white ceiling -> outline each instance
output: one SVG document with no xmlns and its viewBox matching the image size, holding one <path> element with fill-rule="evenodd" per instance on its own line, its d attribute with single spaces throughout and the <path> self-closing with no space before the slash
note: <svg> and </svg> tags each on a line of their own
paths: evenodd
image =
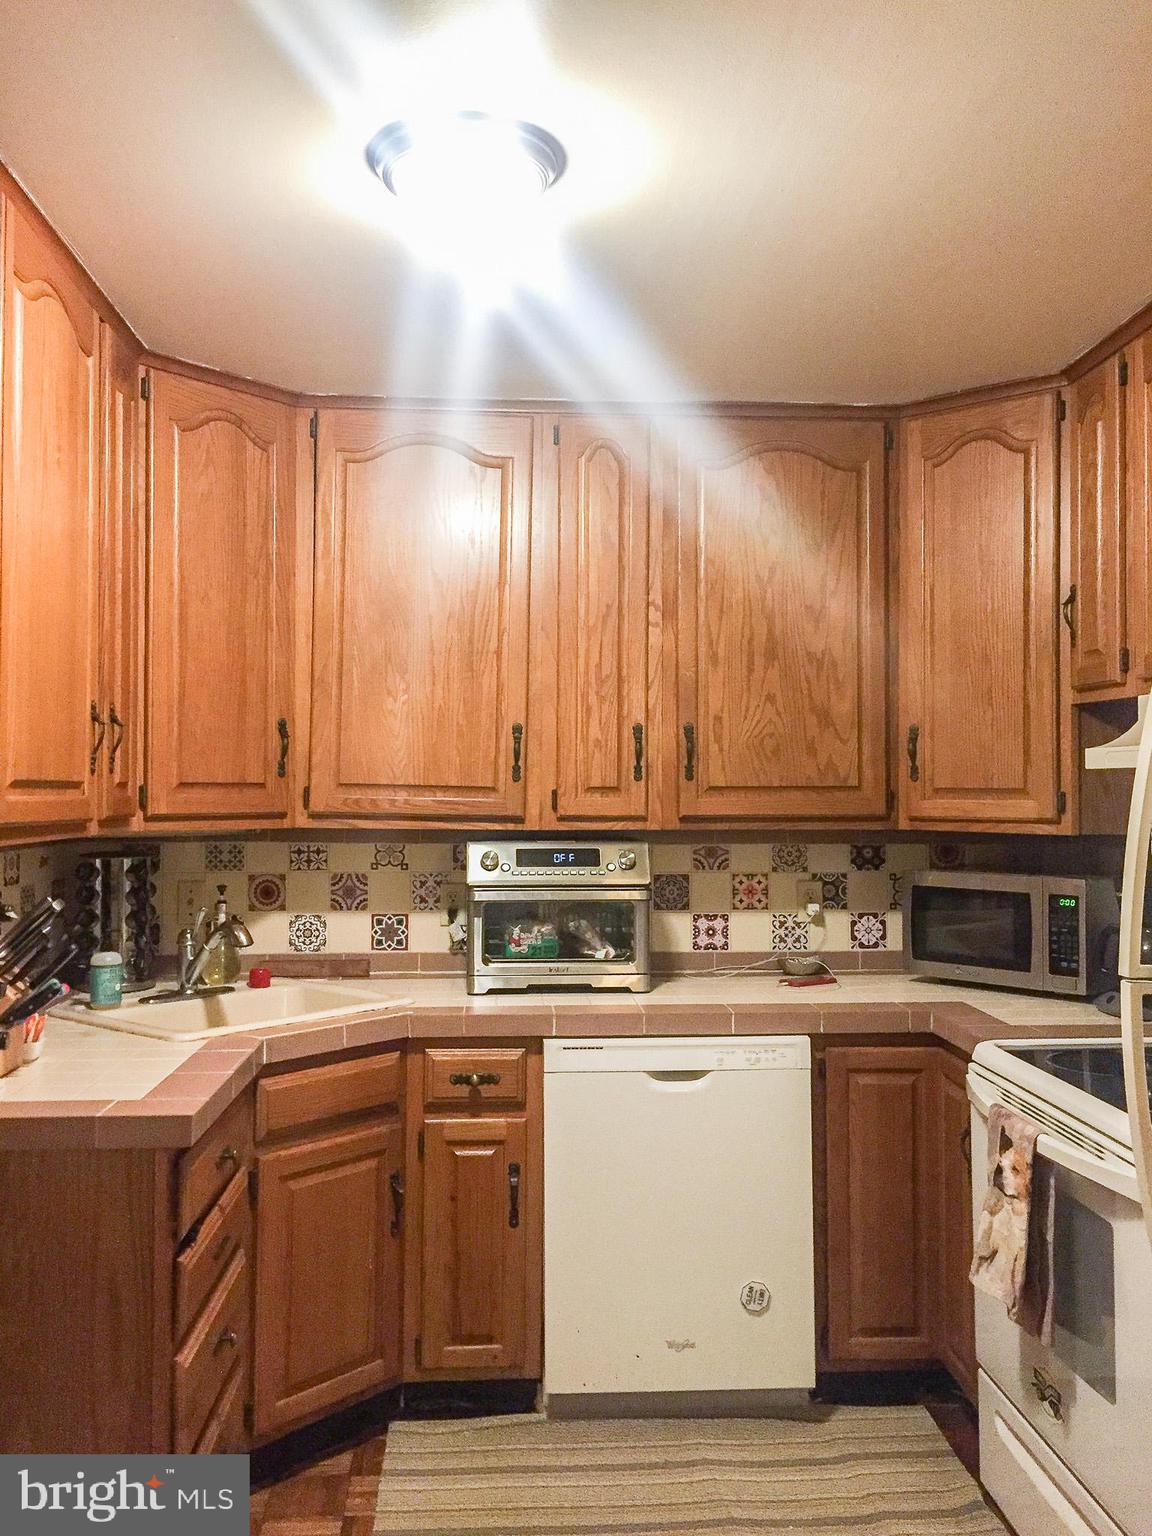
<svg viewBox="0 0 1152 1536">
<path fill-rule="evenodd" d="M 1152 297 L 1152 6 L 1145 0 L 463 0 L 453 4 L 335 0 L 0 0 L 0 158 L 17 174 L 149 347 L 257 379 L 316 392 L 705 398 L 891 402 L 1057 369 Z M 540 207 L 559 226 L 560 276 L 517 236 L 530 291 L 487 309 L 411 252 L 390 196 L 361 164 L 361 146 L 373 127 L 411 109 L 417 100 L 533 116 L 567 142 L 571 169 Z M 500 252 L 500 229 L 475 229 L 474 253 Z"/>
</svg>

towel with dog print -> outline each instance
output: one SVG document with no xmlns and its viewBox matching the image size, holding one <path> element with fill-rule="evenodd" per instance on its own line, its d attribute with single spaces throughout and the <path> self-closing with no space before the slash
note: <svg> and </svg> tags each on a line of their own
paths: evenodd
<svg viewBox="0 0 1152 1536">
<path fill-rule="evenodd" d="M 974 1286 L 1005 1303 L 1009 1317 L 1026 1331 L 1050 1344 L 1052 1333 L 1052 1290 L 1055 1183 L 1051 1164 L 1035 1155 L 1040 1128 L 1024 1117 L 996 1103 L 989 1112 L 987 1165 L 988 1185 L 977 1227 L 970 1278 Z"/>
</svg>

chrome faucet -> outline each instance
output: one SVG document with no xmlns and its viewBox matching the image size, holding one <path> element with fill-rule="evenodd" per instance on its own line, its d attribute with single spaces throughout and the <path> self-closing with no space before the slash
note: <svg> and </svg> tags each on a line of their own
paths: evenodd
<svg viewBox="0 0 1152 1536">
<path fill-rule="evenodd" d="M 210 929 L 202 940 L 198 937 L 206 918 L 206 911 L 202 909 L 194 925 L 181 929 L 178 936 L 178 968 L 176 989 L 141 998 L 139 1002 L 153 1004 L 232 992 L 234 985 L 202 986 L 200 980 L 211 954 L 225 938 L 230 938 L 239 950 L 251 947 L 254 941 L 248 927 L 238 918 L 230 914 L 222 922 Z"/>
</svg>

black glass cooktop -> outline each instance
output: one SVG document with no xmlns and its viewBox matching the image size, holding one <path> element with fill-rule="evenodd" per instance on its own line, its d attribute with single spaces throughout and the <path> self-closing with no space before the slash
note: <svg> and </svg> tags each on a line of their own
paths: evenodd
<svg viewBox="0 0 1152 1536">
<path fill-rule="evenodd" d="M 1011 1054 L 1069 1084 L 1123 1111 L 1127 1108 L 1121 1051 L 1118 1043 L 1103 1043 L 1096 1045 L 1027 1047 L 1014 1045 L 1004 1046 Z M 1145 1050 L 1149 1073 L 1152 1079 L 1152 1047 Z"/>
</svg>

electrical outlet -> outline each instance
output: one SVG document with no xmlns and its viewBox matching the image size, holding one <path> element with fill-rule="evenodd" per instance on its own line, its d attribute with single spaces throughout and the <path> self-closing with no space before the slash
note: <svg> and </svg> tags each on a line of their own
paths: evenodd
<svg viewBox="0 0 1152 1536">
<path fill-rule="evenodd" d="M 205 889 L 203 881 L 195 879 L 185 879 L 175 881 L 176 901 L 176 927 L 181 928 L 193 924 L 200 909 L 205 903 Z"/>
<path fill-rule="evenodd" d="M 442 901 L 440 913 L 440 926 L 449 927 L 464 904 L 464 891 L 462 885 L 445 883 L 442 892 Z"/>
<path fill-rule="evenodd" d="M 813 903 L 823 905 L 823 896 L 822 883 L 817 880 L 809 880 L 800 882 L 800 907 Z"/>
</svg>

